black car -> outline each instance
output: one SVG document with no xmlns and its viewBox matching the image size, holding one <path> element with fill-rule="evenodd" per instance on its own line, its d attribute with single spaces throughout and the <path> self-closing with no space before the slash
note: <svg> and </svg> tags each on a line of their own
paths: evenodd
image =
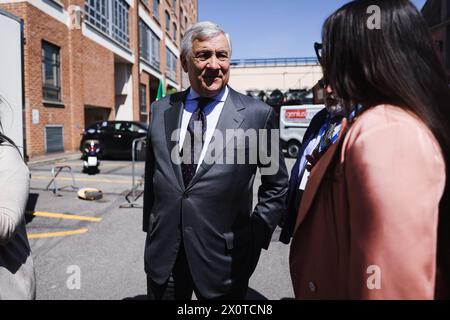
<svg viewBox="0 0 450 320">
<path fill-rule="evenodd" d="M 262 101 L 265 102 L 266 100 L 266 95 L 264 91 L 260 90 L 261 91 L 255 90 L 247 90 L 246 93 L 246 95 Z"/>
<path fill-rule="evenodd" d="M 100 121 L 92 124 L 87 127 L 82 134 L 82 138 L 80 144 L 80 151 L 83 151 L 86 140 L 98 140 L 100 147 L 99 158 L 131 158 L 132 144 L 133 140 L 147 136 L 148 124 L 131 121 Z"/>
<path fill-rule="evenodd" d="M 287 91 L 285 95 L 285 100 L 286 98 L 284 105 L 299 105 L 303 104 L 302 97 L 303 95 L 307 93 L 307 91 L 303 89 L 291 89 Z"/>
<path fill-rule="evenodd" d="M 313 104 L 314 99 L 314 95 L 312 91 L 307 91 L 303 93 L 302 93 L 300 97 L 302 103 L 300 104 Z"/>
</svg>

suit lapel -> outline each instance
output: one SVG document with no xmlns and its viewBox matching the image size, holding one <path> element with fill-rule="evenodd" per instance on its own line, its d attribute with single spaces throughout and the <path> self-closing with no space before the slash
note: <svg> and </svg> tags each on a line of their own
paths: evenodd
<svg viewBox="0 0 450 320">
<path fill-rule="evenodd" d="M 342 121 L 342 125 L 339 136 L 338 140 L 332 145 L 328 149 L 318 162 L 313 168 L 302 197 L 299 210 L 298 211 L 297 217 L 293 234 L 294 235 L 299 226 L 303 221 L 312 205 L 313 201 L 325 174 L 335 154 L 339 148 L 340 143 L 344 136 L 347 129 L 347 120 L 344 118 Z"/>
<path fill-rule="evenodd" d="M 239 97 L 238 93 L 229 88 L 229 93 L 224 105 L 215 130 L 218 130 L 224 139 L 223 148 L 220 146 L 219 150 L 215 148 L 213 143 L 209 143 L 206 156 L 210 155 L 214 147 L 216 153 L 214 159 L 221 157 L 226 148 L 227 145 L 233 137 L 233 135 L 226 136 L 226 130 L 234 130 L 240 127 L 244 119 L 242 112 L 245 108 L 245 107 Z M 200 166 L 197 172 L 188 186 L 187 189 L 191 187 L 214 165 L 215 161 L 208 161 L 208 164 L 203 161 Z"/>
<path fill-rule="evenodd" d="M 182 177 L 181 166 L 174 163 L 172 156 L 173 148 L 177 148 L 174 154 L 177 157 L 179 157 L 178 150 L 179 132 L 176 137 L 172 137 L 175 131 L 179 130 L 181 127 L 182 116 L 184 107 L 184 102 L 189 91 L 187 90 L 178 94 L 173 94 L 170 98 L 170 106 L 165 112 L 164 116 L 165 126 L 166 142 L 168 149 L 169 156 L 175 176 L 181 188 L 184 189 L 184 185 Z"/>
</svg>

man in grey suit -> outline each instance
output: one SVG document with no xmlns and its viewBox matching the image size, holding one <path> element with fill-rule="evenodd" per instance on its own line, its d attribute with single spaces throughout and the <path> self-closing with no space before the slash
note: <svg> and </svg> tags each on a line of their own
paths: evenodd
<svg viewBox="0 0 450 320">
<path fill-rule="evenodd" d="M 191 86 L 188 90 L 170 95 L 152 104 L 151 122 L 148 133 L 143 216 L 143 229 L 147 234 L 145 249 L 145 270 L 147 274 L 148 298 L 153 299 L 166 299 L 189 300 L 194 291 L 198 299 L 244 299 L 248 288 L 248 281 L 256 266 L 262 248 L 268 248 L 274 230 L 282 213 L 288 182 L 288 176 L 283 156 L 278 147 L 278 125 L 275 114 L 269 106 L 259 101 L 236 92 L 228 86 L 231 51 L 229 36 L 218 26 L 210 22 L 200 22 L 187 29 L 181 43 L 181 62 L 184 70 L 188 73 Z M 252 208 L 254 178 L 258 167 L 262 175 L 256 208 Z"/>
</svg>

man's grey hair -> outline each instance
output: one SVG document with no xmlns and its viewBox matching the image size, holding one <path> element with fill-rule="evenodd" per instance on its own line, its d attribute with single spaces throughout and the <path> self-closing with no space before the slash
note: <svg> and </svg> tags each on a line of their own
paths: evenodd
<svg viewBox="0 0 450 320">
<path fill-rule="evenodd" d="M 223 33 L 227 38 L 230 49 L 230 56 L 231 54 L 231 42 L 230 37 L 221 27 L 214 23 L 207 21 L 199 22 L 189 27 L 186 31 L 181 41 L 181 59 L 187 60 L 189 54 L 192 53 L 192 45 L 193 41 L 198 39 L 201 40 L 209 39 L 217 36 Z"/>
</svg>

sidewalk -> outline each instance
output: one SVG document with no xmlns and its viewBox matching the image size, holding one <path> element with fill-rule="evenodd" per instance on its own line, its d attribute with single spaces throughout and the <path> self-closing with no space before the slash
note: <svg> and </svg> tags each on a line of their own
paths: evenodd
<svg viewBox="0 0 450 320">
<path fill-rule="evenodd" d="M 81 155 L 81 151 L 69 151 L 71 152 L 55 153 L 39 156 L 31 157 L 27 163 L 28 165 L 47 164 L 48 164 L 70 160 L 80 159 Z"/>
</svg>

